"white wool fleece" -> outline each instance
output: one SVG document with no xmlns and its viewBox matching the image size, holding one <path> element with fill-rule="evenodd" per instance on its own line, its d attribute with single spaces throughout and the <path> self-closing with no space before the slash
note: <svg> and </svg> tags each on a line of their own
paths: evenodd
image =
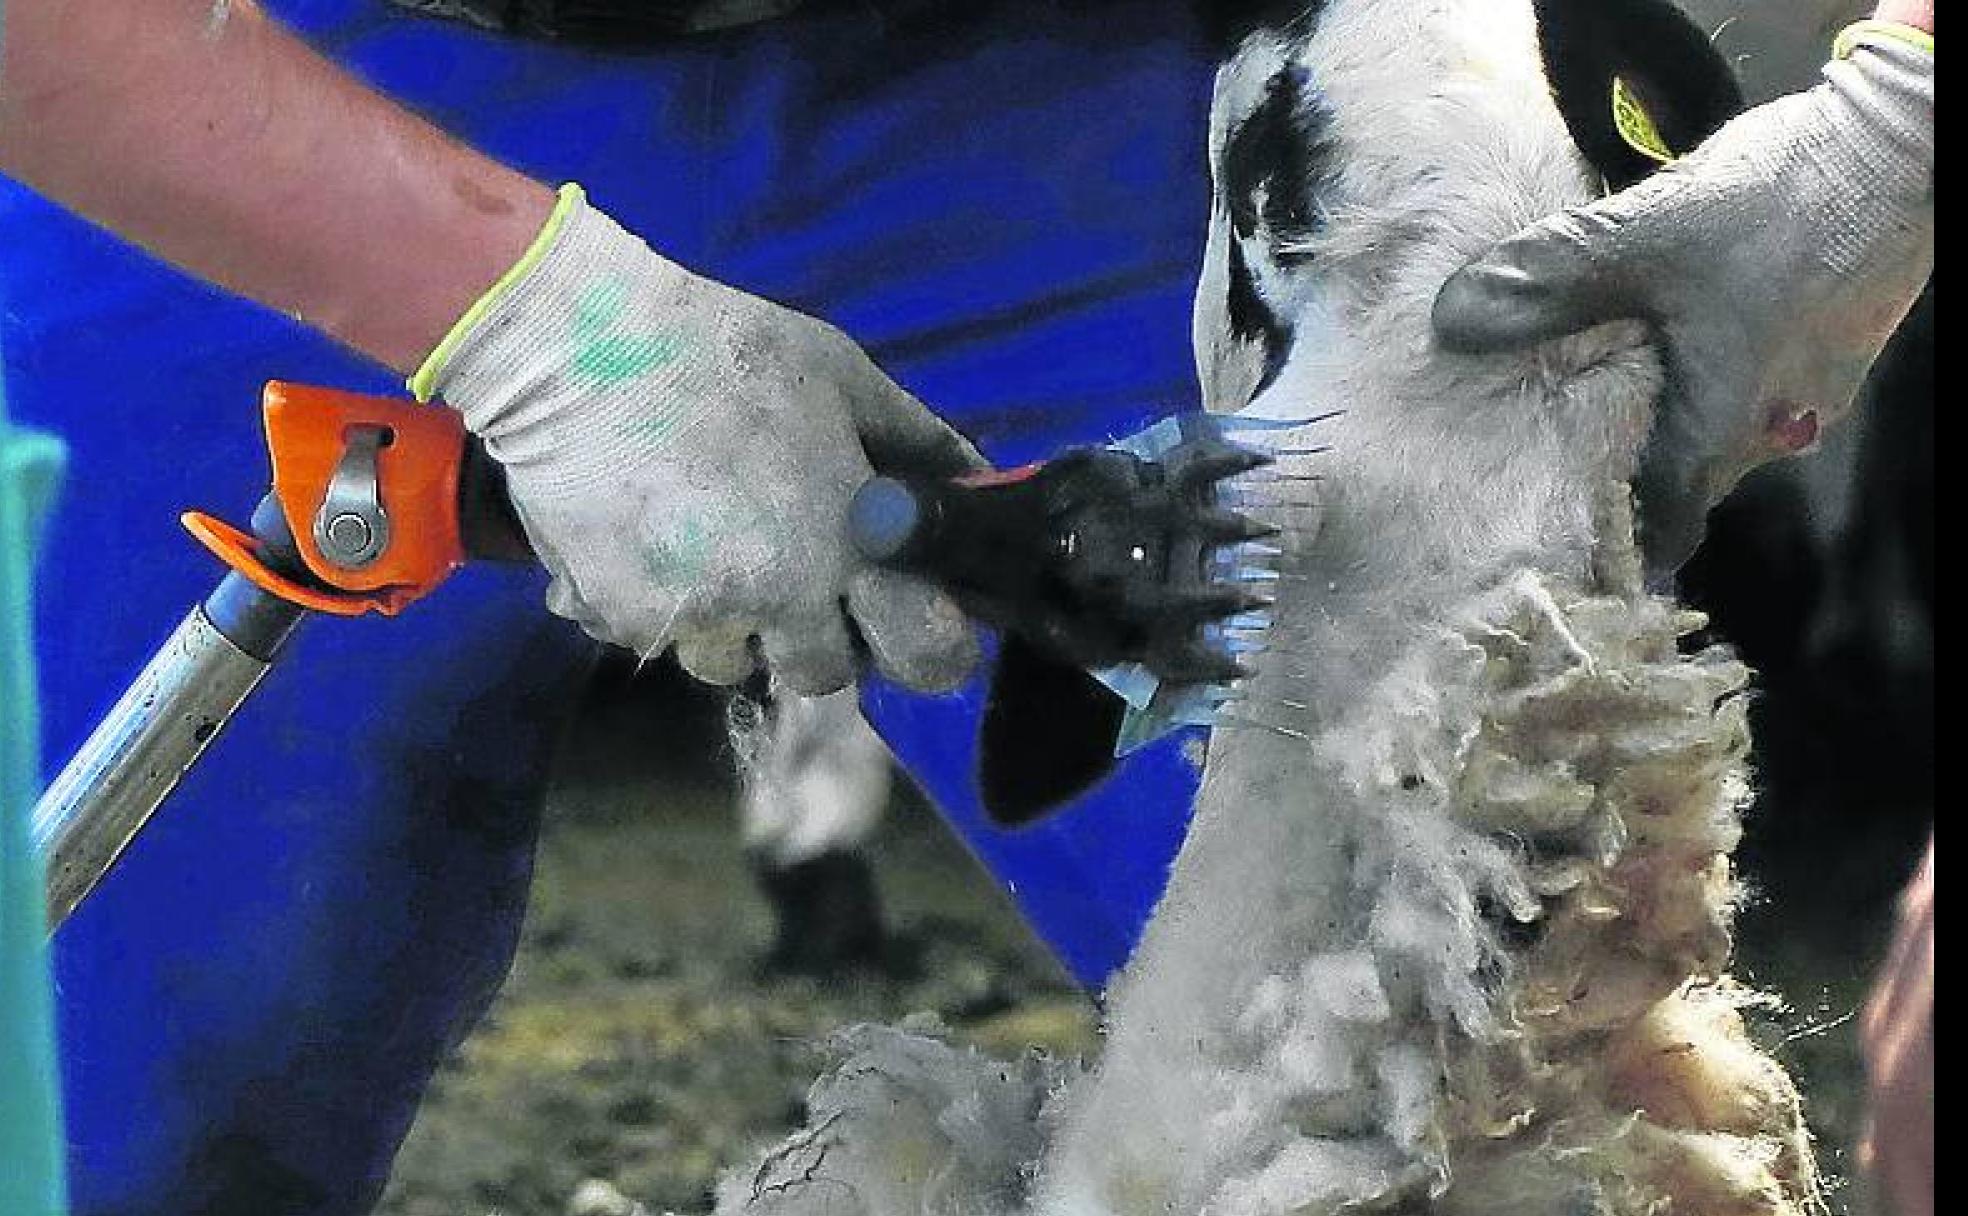
<svg viewBox="0 0 1968 1216">
<path fill-rule="evenodd" d="M 856 663 L 844 609 L 887 674 L 919 689 L 949 687 L 974 662 L 974 641 L 958 608 L 926 583 L 862 564 L 848 543 L 845 519 L 850 497 L 876 470 L 947 477 L 982 463 L 970 445 L 895 384 L 842 332 L 820 321 L 691 273 L 661 256 L 567 186 L 549 223 L 519 266 L 463 319 L 411 382 L 419 397 L 443 396 L 507 471 L 512 497 L 536 550 L 554 577 L 548 605 L 602 639 L 649 657 L 673 642 L 686 669 L 712 683 L 735 683 L 750 674 L 759 652 L 789 689 L 812 695 L 835 691 L 852 679 Z"/>
</svg>

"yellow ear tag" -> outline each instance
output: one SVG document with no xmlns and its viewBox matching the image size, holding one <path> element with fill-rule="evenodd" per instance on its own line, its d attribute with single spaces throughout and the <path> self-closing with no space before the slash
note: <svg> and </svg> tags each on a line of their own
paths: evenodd
<svg viewBox="0 0 1968 1216">
<path fill-rule="evenodd" d="M 1679 157 L 1668 147 L 1652 117 L 1623 78 L 1615 76 L 1612 83 L 1611 98 L 1614 123 L 1623 140 L 1636 151 L 1661 164 L 1673 163 Z"/>
</svg>

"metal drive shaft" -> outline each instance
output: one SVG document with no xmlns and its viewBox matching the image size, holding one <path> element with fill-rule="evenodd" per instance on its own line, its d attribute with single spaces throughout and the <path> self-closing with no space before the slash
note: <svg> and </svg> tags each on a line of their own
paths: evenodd
<svg viewBox="0 0 1968 1216">
<path fill-rule="evenodd" d="M 199 511 L 184 515 L 186 528 L 233 571 L 183 620 L 31 812 L 31 839 L 45 869 L 49 930 L 57 928 L 97 886 L 268 672 L 301 622 L 315 611 L 348 617 L 372 611 L 392 615 L 434 589 L 469 558 L 524 562 L 533 556 L 494 461 L 465 437 L 457 415 L 415 404 L 275 381 L 265 388 L 262 406 L 275 483 L 253 512 L 250 535 Z M 295 532 L 310 536 L 317 550 L 310 560 Z"/>
<path fill-rule="evenodd" d="M 193 608 L 34 806 L 30 823 L 31 841 L 45 868 L 49 931 L 54 931 L 93 890 L 266 673 L 305 611 L 261 591 L 233 573 L 209 599 Z"/>
</svg>

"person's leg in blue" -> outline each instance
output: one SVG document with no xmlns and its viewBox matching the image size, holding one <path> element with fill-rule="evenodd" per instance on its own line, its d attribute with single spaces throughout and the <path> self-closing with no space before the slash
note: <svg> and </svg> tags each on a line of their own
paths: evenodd
<svg viewBox="0 0 1968 1216">
<path fill-rule="evenodd" d="M 105 884 L 56 937 L 56 974 L 76 1212 L 358 1211 L 373 1194 L 435 1060 L 496 989 L 517 936 L 547 760 L 592 649 L 577 631 L 540 611 L 541 579 L 530 572 L 471 571 L 399 621 L 317 621 Z M 195 504 L 243 515 L 266 479 L 255 419 L 258 382 L 275 375 L 380 388 L 375 374 L 270 319 L 185 283 L 27 199 L 0 200 L 1 260 L 10 283 L 9 373 L 21 411 L 69 438 L 76 480 L 57 517 L 38 628 L 51 747 L 72 749 L 154 645 L 221 571 L 175 527 L 176 511 Z"/>
<path fill-rule="evenodd" d="M 609 55 L 525 43 L 410 17 L 378 0 L 290 0 L 276 9 L 357 71 L 486 149 L 549 181 L 579 179 L 602 206 L 691 268 L 839 322 L 898 379 L 975 436 L 1001 464 L 1120 434 L 1193 400 L 1186 313 L 1207 210 L 1202 147 L 1211 58 L 1186 4 L 919 3 L 846 5 L 646 53 Z M 59 934 L 56 957 L 78 1213 L 356 1212 L 372 1203 L 436 1060 L 477 1018 L 508 966 L 524 902 L 547 764 L 592 648 L 540 607 L 541 579 L 521 572 L 471 571 L 396 621 L 317 622 L 103 889 Z M 260 382 L 276 377 L 387 392 L 382 376 L 284 322 L 189 283 L 16 191 L 0 192 L 0 273 L 8 279 L 8 369 L 18 414 L 68 435 L 76 486 L 58 521 L 40 627 L 51 746 L 73 747 L 153 645 L 217 574 L 171 521 L 191 504 L 243 514 L 264 481 L 253 409 Z M 1061 955 L 1094 984 L 1123 959 L 1181 830 L 1189 778 L 1172 746 L 1145 754 L 1049 828 L 1014 838 L 984 826 L 972 787 L 976 698 L 924 702 L 878 689 L 874 718 Z"/>
</svg>

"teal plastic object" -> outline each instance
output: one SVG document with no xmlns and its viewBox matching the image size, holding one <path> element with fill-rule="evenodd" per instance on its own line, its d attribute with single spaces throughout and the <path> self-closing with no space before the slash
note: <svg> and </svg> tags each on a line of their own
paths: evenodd
<svg viewBox="0 0 1968 1216">
<path fill-rule="evenodd" d="M 29 844 L 28 817 L 40 781 L 38 701 L 31 641 L 32 569 L 42 529 L 62 476 L 65 449 L 55 437 L 12 426 L 0 382 L 0 1212 L 22 1216 L 58 1216 L 67 1210 L 41 874 Z"/>
</svg>

